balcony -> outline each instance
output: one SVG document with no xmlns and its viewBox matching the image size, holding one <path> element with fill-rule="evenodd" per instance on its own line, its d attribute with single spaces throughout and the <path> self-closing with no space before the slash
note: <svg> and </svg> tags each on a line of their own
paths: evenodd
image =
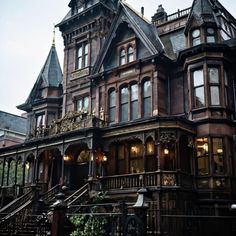
<svg viewBox="0 0 236 236">
<path fill-rule="evenodd" d="M 189 190 L 193 188 L 193 178 L 191 175 L 178 171 L 157 171 L 153 172 L 133 174 L 120 175 L 110 176 L 104 176 L 100 178 L 101 189 L 108 191 L 129 190 L 133 190 L 135 191 L 140 188 L 145 187 L 155 190 L 156 189 L 181 188 L 185 189 L 189 189 Z"/>
<path fill-rule="evenodd" d="M 57 120 L 53 120 L 51 124 L 45 127 L 45 126 L 38 127 L 30 136 L 29 139 L 33 139 L 38 138 L 50 136 L 61 134 L 72 131 L 80 130 L 81 129 L 97 127 L 97 128 L 101 128 L 105 126 L 105 122 L 92 114 L 90 114 L 87 112 L 81 111 L 83 112 L 69 112 L 62 118 Z"/>
</svg>

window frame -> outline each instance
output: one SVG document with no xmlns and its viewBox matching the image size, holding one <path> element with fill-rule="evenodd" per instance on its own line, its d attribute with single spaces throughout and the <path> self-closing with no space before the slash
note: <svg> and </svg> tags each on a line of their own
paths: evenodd
<svg viewBox="0 0 236 236">
<path fill-rule="evenodd" d="M 78 43 L 76 50 L 76 70 L 81 70 L 85 68 L 89 67 L 89 43 L 87 41 L 83 41 L 85 42 Z"/>
<path fill-rule="evenodd" d="M 77 112 L 88 112 L 89 110 L 90 101 L 89 100 L 89 96 L 87 95 L 83 95 L 85 96 L 81 96 L 77 98 L 76 99 L 75 104 L 75 108 Z M 81 103 L 81 108 L 78 106 L 80 106 L 79 103 Z M 85 103 L 87 103 L 86 107 L 85 108 Z"/>
</svg>

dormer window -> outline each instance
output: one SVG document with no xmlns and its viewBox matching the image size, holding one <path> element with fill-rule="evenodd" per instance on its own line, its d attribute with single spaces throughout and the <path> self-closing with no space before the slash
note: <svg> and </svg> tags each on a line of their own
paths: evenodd
<svg viewBox="0 0 236 236">
<path fill-rule="evenodd" d="M 136 60 L 136 53 L 137 53 L 135 49 L 136 49 L 136 44 L 134 38 L 131 42 L 131 40 L 128 40 L 125 42 L 120 43 L 120 44 L 117 49 L 117 57 L 118 63 L 120 66 L 123 65 L 130 63 Z"/>
<path fill-rule="evenodd" d="M 194 29 L 192 32 L 192 45 L 195 46 L 200 44 L 201 43 L 200 34 L 200 30 L 198 29 Z"/>
<path fill-rule="evenodd" d="M 89 65 L 88 58 L 89 60 L 88 54 L 89 52 L 88 47 L 88 43 L 83 43 L 79 45 L 77 51 L 77 69 L 81 69 L 88 66 Z"/>
<path fill-rule="evenodd" d="M 207 27 L 206 34 L 206 42 L 209 43 L 214 43 L 215 41 L 215 32 L 214 28 L 210 28 L 212 27 L 208 28 Z"/>
</svg>

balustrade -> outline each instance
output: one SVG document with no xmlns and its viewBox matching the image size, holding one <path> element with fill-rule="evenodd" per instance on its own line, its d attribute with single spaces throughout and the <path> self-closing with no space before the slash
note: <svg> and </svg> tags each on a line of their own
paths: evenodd
<svg viewBox="0 0 236 236">
<path fill-rule="evenodd" d="M 142 173 L 134 174 L 119 175 L 111 176 L 105 176 L 100 178 L 102 189 L 108 190 L 129 189 L 135 188 L 135 189 L 143 187 L 173 187 L 192 188 L 193 186 L 193 181 L 192 176 L 178 171 L 157 171 L 155 172 Z"/>
</svg>

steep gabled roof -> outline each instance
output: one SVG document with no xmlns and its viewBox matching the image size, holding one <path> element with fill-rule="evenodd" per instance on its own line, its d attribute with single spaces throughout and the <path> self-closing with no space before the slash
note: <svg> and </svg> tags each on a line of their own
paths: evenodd
<svg viewBox="0 0 236 236">
<path fill-rule="evenodd" d="M 213 10 L 213 7 L 209 0 L 194 0 L 188 19 L 185 29 L 185 33 L 189 30 L 193 21 L 196 23 L 194 24 L 200 26 L 203 25 L 205 23 L 213 23 L 218 24 L 218 21 Z"/>
<path fill-rule="evenodd" d="M 127 22 L 134 32 L 137 35 L 144 45 L 147 48 L 151 55 L 156 55 L 164 52 L 164 47 L 158 35 L 158 33 L 156 27 L 149 22 L 126 3 L 121 1 L 120 4 L 119 10 L 109 33 L 99 55 L 94 67 L 94 73 L 98 73 L 101 67 L 107 53 L 115 36 L 117 30 L 120 24 L 124 23 L 122 22 Z"/>
<path fill-rule="evenodd" d="M 45 63 L 42 69 L 41 70 L 39 75 L 25 103 L 17 107 L 20 109 L 28 105 L 32 104 L 33 100 L 35 99 L 37 87 L 38 89 L 43 83 L 44 87 L 58 87 L 62 84 L 63 80 L 62 72 L 59 61 L 54 43 L 53 44 L 48 55 Z"/>
</svg>

